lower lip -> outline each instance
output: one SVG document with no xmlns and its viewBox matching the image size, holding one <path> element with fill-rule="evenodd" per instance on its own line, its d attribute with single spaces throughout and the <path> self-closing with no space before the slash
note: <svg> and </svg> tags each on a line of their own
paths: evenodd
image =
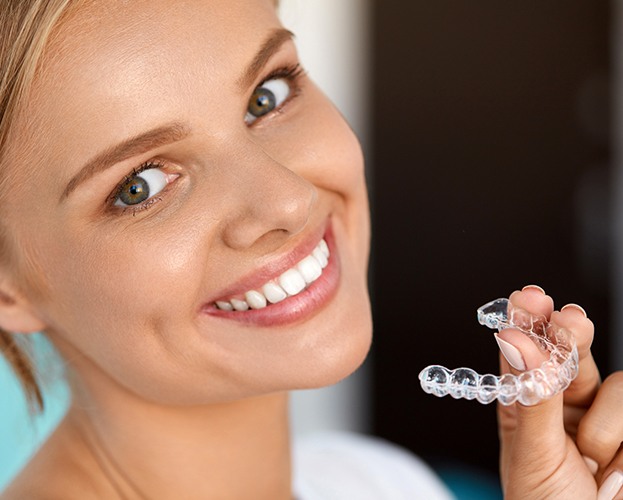
<svg viewBox="0 0 623 500">
<path fill-rule="evenodd" d="M 244 311 L 224 311 L 219 309 L 213 304 L 209 304 L 203 307 L 202 311 L 211 316 L 256 326 L 278 326 L 292 324 L 303 320 L 315 314 L 325 306 L 334 296 L 338 288 L 340 273 L 339 261 L 331 231 L 328 231 L 324 238 L 330 250 L 330 255 L 328 263 L 321 276 L 303 291 L 276 304 L 269 304 L 266 308 Z"/>
</svg>

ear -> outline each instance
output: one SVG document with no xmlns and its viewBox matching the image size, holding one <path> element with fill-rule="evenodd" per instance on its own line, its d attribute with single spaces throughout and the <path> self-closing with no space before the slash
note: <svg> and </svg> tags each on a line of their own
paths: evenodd
<svg viewBox="0 0 623 500">
<path fill-rule="evenodd" d="M 0 328 L 8 332 L 24 334 L 38 332 L 44 330 L 46 326 L 44 322 L 40 319 L 29 301 L 14 290 L 6 286 L 5 283 L 0 283 Z"/>
</svg>

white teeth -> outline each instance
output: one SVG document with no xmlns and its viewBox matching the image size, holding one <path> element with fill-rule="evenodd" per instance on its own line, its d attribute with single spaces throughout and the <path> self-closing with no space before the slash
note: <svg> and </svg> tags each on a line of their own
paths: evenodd
<svg viewBox="0 0 623 500">
<path fill-rule="evenodd" d="M 314 257 L 310 255 L 301 261 L 297 266 L 298 271 L 300 272 L 304 279 L 307 284 L 310 284 L 318 278 L 322 273 L 322 268 L 319 263 Z"/>
<path fill-rule="evenodd" d="M 231 302 L 233 306 L 233 308 L 237 311 L 245 311 L 249 309 L 249 306 L 246 301 L 239 300 L 235 299 L 232 299 Z"/>
<path fill-rule="evenodd" d="M 330 253 L 326 240 L 322 239 L 310 255 L 301 260 L 296 266 L 286 271 L 274 281 L 270 281 L 262 286 L 261 291 L 253 290 L 246 292 L 244 296 L 245 300 L 235 299 L 229 301 L 216 301 L 216 307 L 224 311 L 246 311 L 250 309 L 263 309 L 269 304 L 275 304 L 291 296 L 298 294 L 322 275 L 322 271 L 328 264 Z"/>
<path fill-rule="evenodd" d="M 328 257 L 323 252 L 320 248 L 316 247 L 312 253 L 312 256 L 316 258 L 316 259 L 320 264 L 323 269 L 327 266 L 328 262 Z"/>
<path fill-rule="evenodd" d="M 324 254 L 327 258 L 330 256 L 330 252 L 327 244 L 325 240 L 323 239 L 322 239 L 319 244 L 318 247 Z"/>
<path fill-rule="evenodd" d="M 274 304 L 279 302 L 283 300 L 287 297 L 287 293 L 278 285 L 272 282 L 269 282 L 262 287 L 262 291 L 266 297 L 269 302 Z"/>
<path fill-rule="evenodd" d="M 253 309 L 260 309 L 266 307 L 267 303 L 266 297 L 260 293 L 254 290 L 251 290 L 245 294 L 245 299 L 249 306 Z"/>
<path fill-rule="evenodd" d="M 300 272 L 295 269 L 290 269 L 283 273 L 278 279 L 279 284 L 290 296 L 298 294 L 301 291 L 306 287 L 306 283 L 303 277 Z"/>
</svg>

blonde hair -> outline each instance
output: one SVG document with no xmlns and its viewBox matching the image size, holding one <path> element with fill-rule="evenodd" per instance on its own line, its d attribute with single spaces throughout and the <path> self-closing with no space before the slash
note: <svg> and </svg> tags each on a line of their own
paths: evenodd
<svg viewBox="0 0 623 500">
<path fill-rule="evenodd" d="M 11 128 L 30 91 L 43 54 L 52 33 L 62 17 L 67 13 L 69 6 L 75 4 L 77 0 L 1 0 L 0 5 L 0 177 L 6 174 L 7 153 Z M 31 357 L 24 348 L 20 336 L 0 330 L 0 350 L 4 355 L 23 386 L 31 409 L 42 411 L 44 404 L 41 390 L 35 374 L 34 364 Z M 8 260 L 6 245 L 0 242 L 0 260 Z"/>
</svg>

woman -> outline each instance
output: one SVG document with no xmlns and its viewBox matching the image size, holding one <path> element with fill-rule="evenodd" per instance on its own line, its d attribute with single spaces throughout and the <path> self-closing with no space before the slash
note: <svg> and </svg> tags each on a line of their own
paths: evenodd
<svg viewBox="0 0 623 500">
<path fill-rule="evenodd" d="M 2 498 L 233 498 L 290 499 L 292 495 L 286 391 L 335 383 L 355 370 L 369 351 L 371 326 L 366 284 L 369 226 L 362 157 L 355 137 L 341 117 L 301 70 L 290 34 L 279 23 L 272 0 L 142 0 L 124 1 L 10 0 L 1 6 L 2 69 L 0 140 L 2 246 L 0 327 L 16 336 L 44 330 L 69 365 L 74 402 L 62 425 Z M 552 300 L 533 287 L 511 296 L 516 305 L 546 314 L 574 331 L 581 345 L 581 375 L 567 393 L 571 426 L 584 416 L 576 436 L 564 433 L 562 396 L 534 408 L 510 408 L 502 414 L 504 480 L 508 497 L 591 498 L 610 471 L 616 469 L 623 426 L 612 417 L 620 411 L 617 380 L 604 385 L 595 400 L 599 377 L 589 352 L 593 325 L 577 307 L 554 314 Z M 26 367 L 17 354 L 13 360 L 36 398 Z M 519 353 L 530 364 L 530 352 Z"/>
</svg>

